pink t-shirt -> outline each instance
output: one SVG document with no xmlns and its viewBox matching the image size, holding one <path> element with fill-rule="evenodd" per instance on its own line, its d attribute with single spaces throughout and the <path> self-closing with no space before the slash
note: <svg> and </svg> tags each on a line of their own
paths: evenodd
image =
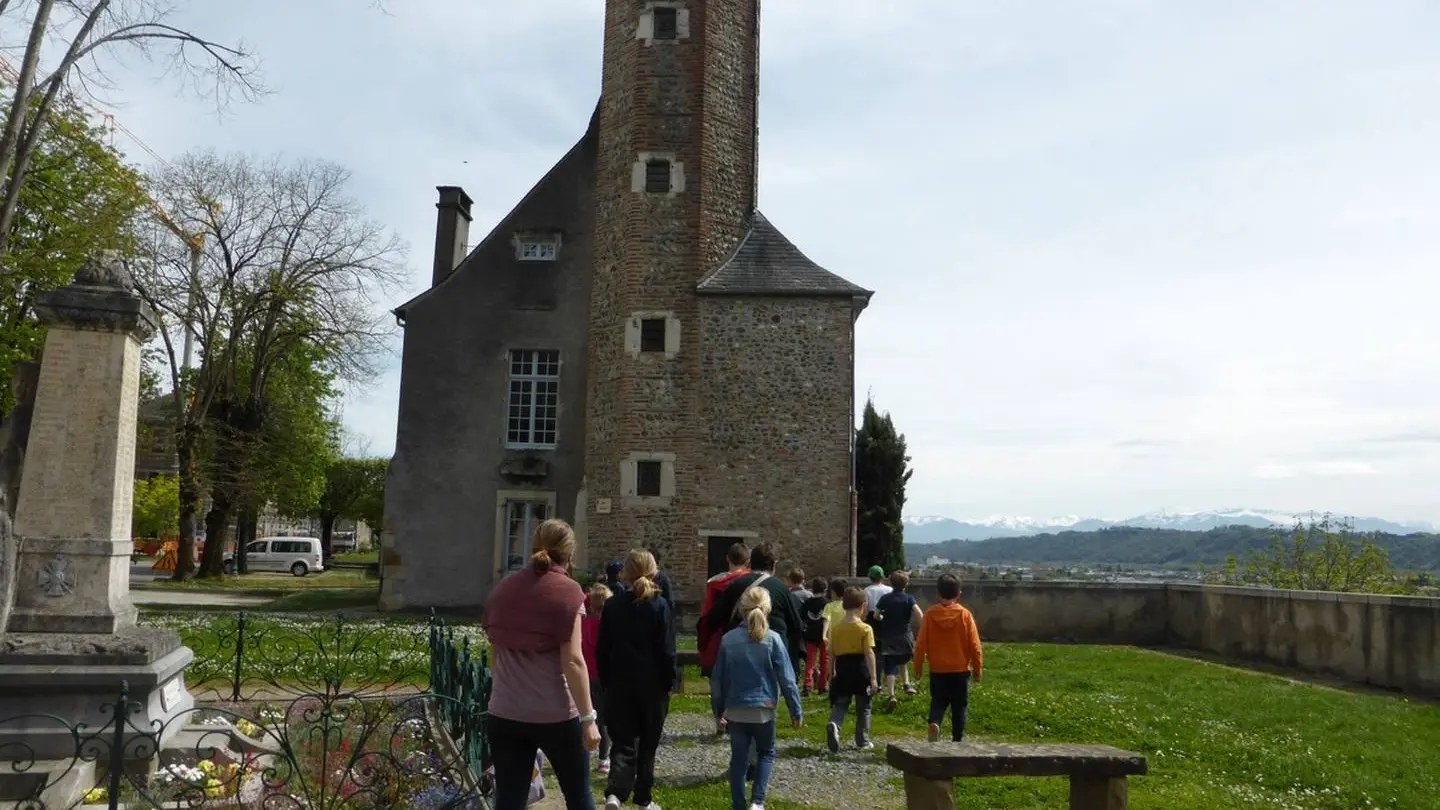
<svg viewBox="0 0 1440 810">
<path fill-rule="evenodd" d="M 517 722 L 544 724 L 564 722 L 579 717 L 564 674 L 561 648 L 536 652 L 514 651 L 494 646 L 493 651 L 492 689 L 488 710 L 494 716 Z"/>
<path fill-rule="evenodd" d="M 588 614 L 582 618 L 582 648 L 589 676 L 592 681 L 599 679 L 596 651 L 600 621 L 600 616 Z"/>
</svg>

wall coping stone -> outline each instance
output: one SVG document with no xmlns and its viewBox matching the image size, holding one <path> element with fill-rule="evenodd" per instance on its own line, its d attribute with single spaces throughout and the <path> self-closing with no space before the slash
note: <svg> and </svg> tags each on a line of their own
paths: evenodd
<svg viewBox="0 0 1440 810">
<path fill-rule="evenodd" d="M 1186 583 L 1106 582 L 1071 580 L 961 580 L 962 596 L 968 590 L 1001 589 L 1024 590 L 1131 590 L 1140 591 L 1155 590 L 1272 598 L 1302 601 L 1319 601 L 1385 605 L 1440 610 L 1440 597 L 1434 597 L 1280 589 L 1251 586 L 1230 586 Z M 927 577 L 911 579 L 910 588 L 934 586 L 936 579 Z M 868 584 L 868 579 L 855 577 L 852 582 Z"/>
</svg>

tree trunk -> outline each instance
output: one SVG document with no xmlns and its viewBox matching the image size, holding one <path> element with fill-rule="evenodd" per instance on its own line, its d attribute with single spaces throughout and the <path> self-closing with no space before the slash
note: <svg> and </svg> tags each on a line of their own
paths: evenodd
<svg viewBox="0 0 1440 810">
<path fill-rule="evenodd" d="M 248 545 L 254 540 L 257 527 L 257 519 L 256 510 L 252 507 L 243 508 L 237 518 L 235 562 L 236 561 L 236 572 L 243 574 L 248 573 Z"/>
<path fill-rule="evenodd" d="M 231 511 L 232 499 L 227 487 L 220 485 L 212 486 L 211 507 L 205 518 L 206 530 L 206 542 L 197 576 L 204 578 L 222 577 L 226 534 Z"/>
<path fill-rule="evenodd" d="M 6 188 L 23 180 L 17 172 L 13 172 L 24 125 L 29 118 L 29 109 L 41 49 L 43 45 L 50 14 L 55 4 L 55 0 L 41 0 L 32 21 L 29 37 L 3 132 L 0 136 L 0 176 L 6 179 Z"/>
<path fill-rule="evenodd" d="M 334 526 L 338 518 L 338 514 L 323 512 L 320 514 L 321 528 L 321 536 L 322 554 L 327 566 L 333 557 L 332 540 Z"/>
<path fill-rule="evenodd" d="M 202 495 L 196 473 L 195 444 L 194 439 L 185 429 L 176 433 L 179 488 L 179 526 L 178 559 L 172 579 L 179 581 L 191 579 L 195 574 L 196 542 L 198 519 L 202 503 Z"/>
</svg>

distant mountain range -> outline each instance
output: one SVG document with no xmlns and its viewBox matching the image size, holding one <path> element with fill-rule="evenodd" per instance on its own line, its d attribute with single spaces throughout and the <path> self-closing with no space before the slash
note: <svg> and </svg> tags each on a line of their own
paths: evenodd
<svg viewBox="0 0 1440 810">
<path fill-rule="evenodd" d="M 989 539 L 1023 537 L 1062 532 L 1087 532 L 1118 526 L 1185 531 L 1204 531 L 1231 526 L 1290 528 L 1298 521 L 1308 520 L 1312 514 L 1259 509 L 1238 508 L 1210 511 L 1177 512 L 1161 511 L 1122 520 L 1108 520 L 1096 518 L 1066 517 L 1043 519 L 1025 517 L 995 516 L 974 520 L 958 520 L 946 517 L 924 516 L 903 518 L 906 544 L 923 544 L 957 540 L 976 541 Z M 1436 526 L 1419 521 L 1397 522 L 1365 517 L 1353 519 L 1355 531 L 1401 535 L 1435 532 Z"/>
</svg>

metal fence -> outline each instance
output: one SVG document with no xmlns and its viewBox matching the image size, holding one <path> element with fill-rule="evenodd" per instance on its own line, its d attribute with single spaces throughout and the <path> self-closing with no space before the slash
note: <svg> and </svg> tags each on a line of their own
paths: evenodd
<svg viewBox="0 0 1440 810">
<path fill-rule="evenodd" d="M 393 808 L 483 810 L 491 793 L 484 733 L 491 679 L 484 651 L 474 656 L 469 639 L 433 615 L 427 625 L 400 626 L 338 618 L 312 623 L 237 614 L 206 620 L 204 628 L 188 627 L 184 639 L 198 655 L 186 674 L 196 705 L 149 720 L 156 704 L 122 680 L 102 709 L 103 721 L 90 724 L 46 713 L 0 719 L 0 807 L 40 810 L 87 807 L 132 810 L 140 808 L 312 808 L 316 810 L 389 810 Z"/>
</svg>

